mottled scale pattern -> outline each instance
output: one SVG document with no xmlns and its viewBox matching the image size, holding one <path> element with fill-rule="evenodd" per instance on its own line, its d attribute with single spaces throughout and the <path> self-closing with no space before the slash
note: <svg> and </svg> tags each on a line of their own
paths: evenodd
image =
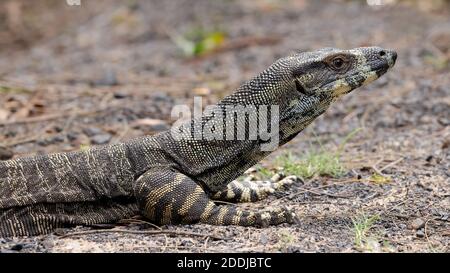
<svg viewBox="0 0 450 273">
<path fill-rule="evenodd" d="M 261 148 L 266 141 L 262 138 L 229 140 L 224 129 L 215 131 L 220 138 L 191 138 L 212 124 L 216 125 L 229 121 L 236 121 L 231 125 L 237 127 L 238 122 L 261 126 L 260 118 L 263 114 L 255 110 L 257 115 L 230 115 L 226 110 L 231 107 L 251 107 L 258 109 L 275 105 L 279 111 L 278 116 L 272 111 L 266 125 L 270 129 L 276 122 L 278 126 L 279 146 L 287 143 L 325 111 L 335 101 L 352 90 L 375 80 L 395 64 L 396 52 L 376 47 L 366 47 L 347 50 L 330 48 L 297 54 L 280 59 L 258 75 L 238 88 L 235 92 L 218 103 L 216 107 L 220 112 L 205 111 L 201 117 L 182 124 L 184 140 L 176 139 L 170 130 L 153 136 L 146 136 L 123 143 L 98 147 L 83 151 L 35 156 L 0 162 L 0 237 L 32 235 L 48 233 L 59 227 L 110 223 L 139 214 L 158 224 L 202 223 L 220 225 L 264 226 L 295 222 L 295 213 L 283 207 L 262 211 L 241 210 L 237 205 L 218 203 L 216 201 L 239 202 L 251 202 L 259 200 L 271 193 L 295 182 L 295 178 L 288 177 L 280 181 L 235 181 L 245 171 L 272 152 Z M 249 136 L 253 131 L 246 127 L 244 136 Z"/>
<path fill-rule="evenodd" d="M 59 228 L 76 225 L 91 225 L 116 222 L 134 215 L 139 215 L 139 209 L 134 198 L 129 200 L 101 200 L 94 202 L 47 203 L 41 203 L 29 206 L 14 207 L 0 210 L 1 214 L 0 219 L 0 228 L 2 236 L 6 236 L 11 237 L 44 234 Z"/>
</svg>

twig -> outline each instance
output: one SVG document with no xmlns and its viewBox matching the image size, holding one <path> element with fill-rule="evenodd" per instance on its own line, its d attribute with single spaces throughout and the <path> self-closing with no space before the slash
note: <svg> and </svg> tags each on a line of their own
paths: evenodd
<svg viewBox="0 0 450 273">
<path fill-rule="evenodd" d="M 215 199 L 211 200 L 215 203 L 230 205 L 237 205 L 234 203 L 221 200 L 213 200 Z"/>
<path fill-rule="evenodd" d="M 184 236 L 209 237 L 216 240 L 227 240 L 226 238 L 217 236 L 210 234 L 206 234 L 190 232 L 181 231 L 163 230 L 146 230 L 142 231 L 136 230 L 128 230 L 113 229 L 109 230 L 93 230 L 77 232 L 69 233 L 61 236 L 58 238 L 65 238 L 70 237 L 81 236 L 90 234 L 111 233 L 116 233 L 137 234 L 152 235 L 165 234 L 179 236 L 179 235 Z"/>
<path fill-rule="evenodd" d="M 159 230 L 162 230 L 162 228 L 148 221 L 143 220 L 139 219 L 124 219 L 118 222 L 121 223 L 128 224 L 126 223 L 146 224 L 151 226 Z"/>
<path fill-rule="evenodd" d="M 390 215 L 395 217 L 398 218 L 407 220 L 411 218 L 411 216 L 407 215 L 400 214 L 396 213 L 387 213 L 387 215 Z"/>
<path fill-rule="evenodd" d="M 318 192 L 313 190 L 307 189 L 305 189 L 305 191 L 318 195 L 324 195 L 336 198 L 348 198 L 351 196 L 349 195 L 337 195 L 324 192 Z"/>
<path fill-rule="evenodd" d="M 163 252 L 167 251 L 166 250 L 166 248 L 176 250 L 182 249 L 183 250 L 196 250 L 206 252 L 223 252 L 223 250 L 208 249 L 204 249 L 204 247 L 190 246 L 172 245 L 169 245 L 165 246 L 145 246 L 148 248 L 159 249 Z M 233 250 L 235 252 L 243 252 L 245 251 L 241 251 Z"/>
<path fill-rule="evenodd" d="M 320 204 L 330 204 L 333 202 L 327 201 L 305 201 L 301 202 L 295 202 L 296 205 L 305 205 Z"/>
<path fill-rule="evenodd" d="M 385 159 L 383 158 L 382 157 L 381 159 L 377 161 L 377 162 L 370 167 L 379 175 L 384 177 L 385 176 L 377 167 L 377 165 L 383 161 Z"/>
<path fill-rule="evenodd" d="M 398 203 L 389 209 L 387 207 L 383 212 L 384 214 L 388 214 L 398 207 L 399 206 L 404 204 L 409 200 L 406 200 L 408 199 L 404 200 Z"/>
<path fill-rule="evenodd" d="M 168 246 L 168 239 L 166 234 L 164 234 L 164 244 L 163 251 L 166 251 L 166 249 Z"/>
<path fill-rule="evenodd" d="M 405 158 L 402 157 L 386 165 L 380 169 L 378 170 L 381 172 L 386 169 L 390 167 L 392 167 L 400 162 Z"/>
<path fill-rule="evenodd" d="M 431 245 L 428 234 L 427 235 L 427 230 L 428 222 L 429 222 L 434 219 L 428 219 L 425 223 L 424 227 L 424 231 L 425 237 L 427 241 L 427 244 L 430 246 Z"/>
<path fill-rule="evenodd" d="M 204 245 L 204 247 L 203 245 L 205 252 L 207 249 L 207 245 L 210 237 L 207 237 L 205 240 Z"/>
</svg>

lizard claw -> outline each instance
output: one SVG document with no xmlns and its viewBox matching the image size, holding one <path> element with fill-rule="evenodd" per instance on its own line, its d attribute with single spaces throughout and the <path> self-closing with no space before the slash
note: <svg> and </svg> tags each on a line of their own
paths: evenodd
<svg viewBox="0 0 450 273">
<path fill-rule="evenodd" d="M 279 181 L 272 184 L 273 188 L 277 189 L 282 188 L 284 188 L 284 186 L 288 186 L 291 185 L 300 180 L 297 176 L 291 175 L 292 176 L 288 176 Z"/>
<path fill-rule="evenodd" d="M 278 208 L 268 211 L 262 212 L 258 215 L 257 216 L 256 225 L 263 228 L 272 225 L 277 225 L 283 223 L 299 223 L 299 221 L 295 213 L 293 212 L 289 209 L 285 207 L 280 207 L 282 208 Z"/>
</svg>

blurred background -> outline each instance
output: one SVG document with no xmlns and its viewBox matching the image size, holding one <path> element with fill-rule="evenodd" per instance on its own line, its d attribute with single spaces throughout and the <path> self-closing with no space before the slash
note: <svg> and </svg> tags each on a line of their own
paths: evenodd
<svg viewBox="0 0 450 273">
<path fill-rule="evenodd" d="M 7 159 L 31 154 L 84 149 L 93 145 L 109 144 L 168 129 L 173 121 L 169 118 L 172 106 L 179 103 L 191 103 L 194 95 L 202 95 L 207 103 L 216 102 L 280 57 L 296 52 L 328 47 L 347 48 L 374 45 L 395 49 L 399 56 L 395 68 L 378 81 L 346 97 L 310 126 L 303 134 L 268 158 L 263 165 L 268 168 L 277 167 L 276 157 L 288 152 L 300 157 L 307 151 L 324 147 L 335 152 L 351 132 L 361 129 L 346 145 L 340 160 L 346 167 L 348 178 L 356 174 L 369 177 L 367 187 L 372 187 L 371 181 L 389 184 L 381 189 L 382 193 L 404 193 L 405 185 L 417 184 L 417 195 L 411 195 L 422 204 L 428 214 L 450 211 L 449 201 L 441 196 L 450 193 L 450 1 L 442 0 L 336 0 L 332 1 L 282 0 L 228 0 L 218 1 L 196 0 L 147 1 L 127 0 L 80 1 L 80 5 L 69 6 L 65 0 L 0 0 L 0 159 Z M 380 177 L 372 178 L 373 166 L 388 166 Z M 448 236 L 436 238 L 437 245 L 448 245 Z M 342 250 L 342 246 L 330 246 L 324 243 L 324 248 Z M 414 250 L 407 240 L 405 249 Z M 415 210 L 418 204 L 404 208 Z M 373 203 L 373 209 L 380 206 Z"/>
<path fill-rule="evenodd" d="M 204 95 L 207 100 L 214 101 L 228 94 L 240 84 L 268 66 L 277 58 L 299 51 L 312 50 L 323 47 L 351 48 L 360 46 L 377 45 L 398 50 L 399 60 L 395 71 L 378 83 L 395 86 L 377 92 L 376 100 L 385 97 L 392 101 L 406 102 L 404 93 L 413 92 L 411 98 L 423 104 L 434 99 L 444 102 L 448 97 L 448 81 L 450 46 L 450 2 L 442 0 L 422 1 L 371 0 L 365 1 L 314 1 L 298 0 L 222 1 L 136 1 L 80 1 L 80 6 L 67 4 L 78 1 L 50 0 L 35 1 L 1 0 L 0 5 L 0 88 L 1 95 L 0 122 L 14 122 L 45 114 L 69 113 L 73 110 L 80 112 L 108 108 L 118 100 L 121 107 L 115 114 L 128 110 L 121 118 L 128 122 L 138 117 L 151 117 L 155 119 L 167 119 L 171 107 L 145 99 L 154 96 L 171 105 L 171 99 Z M 398 111 L 397 121 L 387 121 L 395 117 L 377 116 L 380 122 L 403 123 L 421 114 Z M 8 143 L 3 133 L 0 140 Z M 408 90 L 403 92 L 397 83 Z M 338 128 L 341 122 L 335 122 Z"/>
<path fill-rule="evenodd" d="M 141 74 L 148 76 L 163 76 L 188 77 L 218 70 L 232 83 L 265 67 L 274 59 L 294 51 L 314 49 L 329 46 L 345 48 L 377 44 L 398 49 L 403 57 L 403 64 L 410 66 L 425 61 L 438 68 L 445 68 L 447 64 L 449 38 L 448 29 L 449 1 L 440 0 L 422 1 L 404 0 L 315 1 L 297 0 L 221 1 L 139 1 L 135 0 L 119 1 L 80 1 L 81 6 L 69 6 L 66 0 L 44 0 L 40 1 L 2 0 L 0 4 L 0 42 L 2 58 L 0 73 L 2 77 L 28 84 L 36 84 L 50 78 L 55 82 L 92 83 L 96 77 L 102 77 L 101 72 L 117 76 L 116 82 L 129 83 Z M 198 59 L 202 62 L 186 64 L 186 59 Z"/>
</svg>

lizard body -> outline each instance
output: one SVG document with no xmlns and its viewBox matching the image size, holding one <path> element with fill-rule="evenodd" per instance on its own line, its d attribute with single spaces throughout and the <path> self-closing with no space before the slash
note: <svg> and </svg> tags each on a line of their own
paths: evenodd
<svg viewBox="0 0 450 273">
<path fill-rule="evenodd" d="M 287 184 L 295 182 L 292 176 L 279 181 L 237 182 L 236 178 L 271 152 L 261 148 L 265 142 L 262 138 L 238 140 L 216 139 L 210 140 L 189 138 L 198 128 L 193 119 L 181 125 L 185 139 L 176 139 L 171 130 L 152 136 L 147 136 L 122 143 L 92 148 L 88 150 L 29 157 L 0 162 L 0 237 L 43 234 L 67 225 L 110 223 L 139 214 L 158 224 L 203 223 L 222 225 L 265 226 L 294 221 L 295 215 L 284 207 L 269 211 L 245 211 L 230 205 L 215 205 L 214 200 L 235 202 L 256 201 Z M 333 101 L 357 88 L 378 78 L 394 65 L 397 56 L 395 52 L 377 47 L 366 47 L 347 50 L 328 48 L 312 52 L 304 52 L 280 59 L 256 77 L 239 87 L 236 92 L 226 97 L 216 105 L 216 109 L 226 113 L 227 107 L 237 105 L 252 106 L 277 105 L 279 114 L 275 120 L 278 125 L 279 144 L 283 145 L 293 138 L 328 108 Z M 200 120 L 200 126 L 210 123 L 217 124 L 229 118 L 205 111 Z"/>
</svg>

